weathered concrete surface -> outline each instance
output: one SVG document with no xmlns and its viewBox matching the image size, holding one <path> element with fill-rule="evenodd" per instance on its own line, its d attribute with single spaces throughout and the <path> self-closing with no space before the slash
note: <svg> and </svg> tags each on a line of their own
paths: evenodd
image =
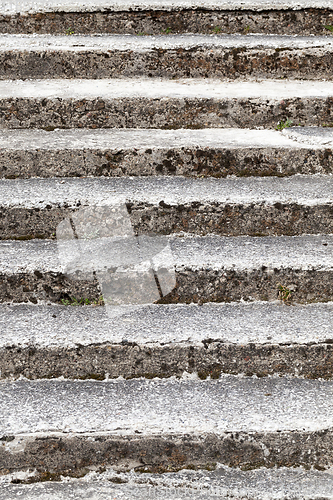
<svg viewBox="0 0 333 500">
<path fill-rule="evenodd" d="M 302 376 L 306 378 L 333 378 L 333 303 L 290 306 L 266 303 L 233 304 L 180 305 L 151 305 L 115 318 L 109 318 L 104 307 L 36 306 L 28 305 L 0 306 L 0 372 L 2 378 L 23 376 L 30 379 L 62 377 L 73 379 L 95 378 L 99 379 L 123 377 L 127 379 L 142 376 L 147 378 L 158 377 L 182 376 L 184 372 L 197 373 L 200 378 L 217 377 L 222 373 L 227 373 L 265 376 L 277 373 Z"/>
<path fill-rule="evenodd" d="M 149 233 L 166 234 L 182 232 L 203 235 L 211 233 L 230 236 L 249 235 L 255 236 L 333 233 L 333 178 L 329 176 L 297 176 L 287 178 L 271 177 L 259 177 L 216 179 L 192 179 L 180 177 L 152 177 L 80 179 L 32 179 L 0 180 L 0 239 L 54 238 L 58 224 L 66 218 L 88 206 L 114 206 L 125 203 L 135 232 L 139 234 Z"/>
<path fill-rule="evenodd" d="M 215 498 L 225 499 L 236 497 L 246 500 L 302 500 L 306 498 L 315 498 L 319 495 L 322 500 L 333 500 L 333 478 L 331 473 L 326 471 L 308 470 L 302 468 L 292 469 L 283 467 L 278 469 L 272 469 L 260 468 L 256 470 L 244 470 L 219 465 L 216 470 L 183 470 L 174 473 L 170 472 L 157 474 L 151 473 L 140 474 L 133 471 L 129 473 L 116 472 L 110 469 L 102 473 L 89 473 L 81 479 L 66 479 L 65 481 L 28 485 L 16 484 L 23 482 L 32 482 L 47 475 L 21 472 L 6 475 L 0 478 L 1 483 L 0 500 L 11 500 L 19 495 L 22 500 L 66 500 L 78 498 L 85 500 L 108 500 L 119 497 L 124 500 L 145 500 L 152 498 L 159 500 L 169 500 L 174 497 L 180 500 L 211 500 Z"/>
<path fill-rule="evenodd" d="M 142 77 L 161 77 L 169 79 L 182 78 L 223 78 L 236 79 L 241 77 L 264 78 L 280 78 L 314 80 L 331 79 L 333 75 L 332 63 L 333 45 L 333 37 L 305 37 L 298 38 L 254 35 L 246 37 L 232 36 L 177 35 L 154 37 L 145 37 L 114 35 L 108 35 L 96 37 L 68 36 L 58 37 L 43 35 L 1 35 L 0 40 L 0 79 L 22 79 L 79 78 L 90 79 Z"/>
<path fill-rule="evenodd" d="M 294 127 L 292 131 L 288 129 L 284 136 L 278 131 L 265 130 L 211 129 L 197 131 L 183 129 L 175 131 L 163 130 L 111 129 L 89 130 L 84 129 L 47 131 L 41 130 L 1 130 L 0 135 L 0 177 L 7 179 L 37 177 L 73 177 L 102 176 L 113 177 L 146 175 L 177 175 L 199 177 L 205 176 L 224 177 L 228 175 L 246 176 L 289 176 L 297 173 L 306 174 L 333 174 L 333 129 L 310 127 L 306 128 Z"/>
<path fill-rule="evenodd" d="M 298 10 L 292 8 L 282 9 L 267 5 L 265 9 L 258 11 L 253 8 L 254 4 L 236 11 L 227 10 L 228 4 L 222 5 L 217 9 L 209 10 L 209 5 L 205 1 L 205 8 L 192 9 L 188 7 L 172 10 L 161 10 L 165 8 L 164 2 L 155 10 L 149 10 L 132 12 L 128 11 L 70 12 L 56 12 L 29 14 L 0 15 L 0 33 L 53 34 L 66 34 L 69 29 L 76 34 L 108 33 L 157 35 L 163 33 L 167 30 L 171 33 L 226 33 L 230 34 L 235 33 L 241 34 L 254 33 L 290 35 L 327 35 L 328 31 L 324 25 L 333 25 L 333 14 L 331 8 L 303 7 Z"/>
<path fill-rule="evenodd" d="M 124 470 L 134 467 L 154 471 L 176 470 L 192 464 L 203 467 L 216 461 L 229 466 L 260 467 L 309 465 L 325 469 L 332 466 L 332 382 L 277 378 L 253 379 L 227 376 L 215 381 L 179 380 L 121 380 L 104 382 L 44 381 L 28 381 L 2 382 L 0 398 L 3 417 L 1 426 L 0 469 L 3 473 L 31 469 L 53 472 L 91 468 L 102 465 Z"/>
<path fill-rule="evenodd" d="M 332 236 L 319 236 L 252 238 L 213 237 L 195 238 L 175 238 L 170 240 L 176 275 L 176 287 L 159 301 L 163 303 L 178 303 L 229 302 L 243 300 L 255 300 L 274 301 L 281 296 L 280 286 L 284 287 L 290 292 L 288 302 L 302 303 L 309 302 L 331 301 L 333 297 Z M 75 278 L 71 275 L 65 275 L 58 256 L 56 242 L 35 240 L 27 242 L 14 241 L 1 243 L 2 258 L 0 272 L 0 302 L 31 302 L 36 303 L 40 300 L 60 303 L 62 299 L 78 298 L 97 299 L 102 295 L 96 278 L 91 281 Z"/>
</svg>

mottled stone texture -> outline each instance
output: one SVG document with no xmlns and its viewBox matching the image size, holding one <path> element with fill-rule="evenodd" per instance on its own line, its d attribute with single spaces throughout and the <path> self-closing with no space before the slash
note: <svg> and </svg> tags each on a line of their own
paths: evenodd
<svg viewBox="0 0 333 500">
<path fill-rule="evenodd" d="M 301 35 L 315 34 L 320 35 L 329 34 L 323 26 L 333 24 L 333 13 L 331 9 L 323 9 L 309 8 L 297 10 L 273 10 L 253 11 L 246 9 L 239 11 L 215 10 L 211 11 L 203 9 L 173 11 L 169 12 L 161 11 L 126 12 L 56 13 L 41 13 L 29 15 L 0 16 L 0 33 L 37 33 L 66 34 L 69 29 L 76 34 L 107 33 L 140 34 L 158 34 L 165 33 L 167 29 L 174 33 L 238 33 L 242 34 L 255 33 L 290 35 L 296 34 Z"/>
<path fill-rule="evenodd" d="M 244 204 L 196 202 L 173 205 L 168 205 L 162 201 L 156 205 L 140 202 L 128 202 L 127 205 L 134 231 L 138 234 L 150 233 L 167 235 L 184 231 L 188 233 L 199 235 L 215 234 L 229 236 L 249 235 L 254 236 L 285 235 L 290 236 L 308 234 L 328 234 L 333 232 L 333 206 L 330 204 L 310 206 L 294 203 L 252 203 Z M 42 208 L 0 207 L 0 240 L 11 239 L 55 238 L 56 229 L 59 223 L 78 209 L 54 206 L 50 204 Z"/>
<path fill-rule="evenodd" d="M 77 128 L 126 128 L 173 129 L 184 128 L 191 129 L 214 128 L 275 128 L 279 121 L 293 120 L 294 125 L 309 126 L 333 126 L 333 97 L 315 98 L 291 98 L 283 100 L 252 98 L 215 99 L 199 98 L 157 98 L 152 100 L 148 98 L 82 99 L 74 99 L 50 98 L 46 99 L 12 98 L 0 99 L 0 129 L 29 128 L 40 128 L 45 130 Z"/>
<path fill-rule="evenodd" d="M 291 293 L 287 303 L 307 303 L 333 300 L 333 271 L 317 270 L 277 269 L 271 270 L 264 267 L 260 269 L 242 271 L 223 269 L 216 270 L 210 269 L 176 269 L 176 287 L 167 295 L 161 299 L 158 303 L 182 303 L 231 302 L 243 300 L 253 300 L 276 301 L 280 296 L 280 285 L 287 288 Z M 0 302 L 30 302 L 35 303 L 39 300 L 45 300 L 56 303 L 61 303 L 62 299 L 69 299 L 73 296 L 77 299 L 86 298 L 92 301 L 100 299 L 101 293 L 97 280 L 89 281 L 69 278 L 60 273 L 54 272 L 41 272 L 37 270 L 33 273 L 0 274 Z"/>
<path fill-rule="evenodd" d="M 102 380 L 107 377 L 112 378 L 124 377 L 126 379 L 141 377 L 149 378 L 160 377 L 182 376 L 184 372 L 197 373 L 200 378 L 218 378 L 221 373 L 253 375 L 261 377 L 275 374 L 284 375 L 298 375 L 312 379 L 318 378 L 333 379 L 333 339 L 327 339 L 326 343 L 302 345 L 291 344 L 287 345 L 263 345 L 251 343 L 246 345 L 229 344 L 224 342 L 206 340 L 200 345 L 187 345 L 183 343 L 167 345 L 139 345 L 134 342 L 125 342 L 121 344 L 109 344 L 72 347 L 42 347 L 32 345 L 28 347 L 9 346 L 0 350 L 0 366 L 1 378 L 18 378 L 22 376 L 30 379 L 53 378 L 63 377 L 67 379 L 89 379 Z"/>
<path fill-rule="evenodd" d="M 0 53 L 0 79 L 53 78 L 87 78 L 91 79 L 140 77 L 141 76 L 171 78 L 223 78 L 236 79 L 240 77 L 267 78 L 281 78 L 315 80 L 329 79 L 333 77 L 332 51 L 330 47 L 298 49 L 292 48 L 248 48 L 244 47 L 228 48 L 199 46 L 187 49 L 183 48 L 167 49 L 157 48 L 145 52 L 130 50 L 87 50 L 76 52 L 63 50 L 41 51 L 5 51 Z"/>
<path fill-rule="evenodd" d="M 0 162 L 0 177 L 9 179 L 39 177 L 75 177 L 98 176 L 114 177 L 131 176 L 177 175 L 193 177 L 211 176 L 217 178 L 225 177 L 229 175 L 244 176 L 288 176 L 296 174 L 333 174 L 333 154 L 332 149 L 324 148 L 320 150 L 314 149 L 259 148 L 213 148 L 189 147 L 166 149 L 162 145 L 153 149 L 139 150 L 129 149 L 115 150 L 93 149 L 71 150 L 6 150 L 1 151 Z"/>
<path fill-rule="evenodd" d="M 141 436 L 137 434 L 125 436 L 96 435 L 92 436 L 36 437 L 21 437 L 21 451 L 7 451 L 6 446 L 0 446 L 0 472 L 4 474 L 20 470 L 36 469 L 40 473 L 46 471 L 53 473 L 73 471 L 101 466 L 112 466 L 119 470 L 128 470 L 134 466 L 140 471 L 162 472 L 183 469 L 190 465 L 200 467 L 215 466 L 217 462 L 235 467 L 252 468 L 263 466 L 269 467 L 280 466 L 312 466 L 321 470 L 331 467 L 333 463 L 333 436 L 332 431 L 325 430 L 314 432 L 299 431 L 259 433 L 231 432 L 220 435 L 209 434 L 195 435 L 173 435 Z M 4 444 L 14 438 L 14 436 L 3 436 Z"/>
</svg>

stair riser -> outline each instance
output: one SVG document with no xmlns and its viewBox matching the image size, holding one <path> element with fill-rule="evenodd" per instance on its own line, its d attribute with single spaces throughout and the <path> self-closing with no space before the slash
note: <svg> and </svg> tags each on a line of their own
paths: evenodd
<svg viewBox="0 0 333 500">
<path fill-rule="evenodd" d="M 0 16 L 0 33 L 23 33 L 30 34 L 37 33 L 66 34 L 69 27 L 77 34 L 108 33 L 139 34 L 161 34 L 169 28 L 172 33 L 214 33 L 220 29 L 222 33 L 257 33 L 289 35 L 308 35 L 313 34 L 324 35 L 329 33 L 323 26 L 333 24 L 333 10 L 312 8 L 311 9 L 258 11 L 245 9 L 240 11 L 199 9 L 195 10 L 180 10 L 169 12 L 160 10 L 137 12 L 78 12 L 44 13 L 9 16 Z"/>
<path fill-rule="evenodd" d="M 147 98 L 83 99 L 50 98 L 46 99 L 12 98 L 0 99 L 0 107 L 2 111 L 0 118 L 0 129 L 35 128 L 50 130 L 57 128 L 152 128 L 171 129 L 186 128 L 190 129 L 213 128 L 254 128 L 260 126 L 267 128 L 275 128 L 280 120 L 292 119 L 295 125 L 308 126 L 318 126 L 333 125 L 333 97 L 319 98 L 291 98 L 282 100 L 251 98 L 217 99 L 181 98 L 155 98 L 154 100 Z"/>
<path fill-rule="evenodd" d="M 275 374 L 297 376 L 313 379 L 318 378 L 333 379 L 333 344 L 305 345 L 260 345 L 256 344 L 238 345 L 215 342 L 207 342 L 201 346 L 180 344 L 167 346 L 125 345 L 114 344 L 82 346 L 75 348 L 9 347 L 0 349 L 0 370 L 2 379 L 25 377 L 29 379 L 57 378 L 62 376 L 67 379 L 90 379 L 101 380 L 121 377 L 128 379 L 139 377 L 151 378 L 160 377 L 182 376 L 184 372 L 197 373 L 201 379 L 209 377 L 218 378 L 221 373 L 253 375 L 261 377 Z"/>
<path fill-rule="evenodd" d="M 190 464 L 204 468 L 217 462 L 231 466 L 244 466 L 249 468 L 283 466 L 312 466 L 323 469 L 331 467 L 333 463 L 333 436 L 332 431 L 315 432 L 295 431 L 289 432 L 247 433 L 243 432 L 227 433 L 221 436 L 203 434 L 199 437 L 195 435 L 177 436 L 164 435 L 158 436 L 142 436 L 135 434 L 122 437 L 102 435 L 63 437 L 23 437 L 19 436 L 21 451 L 10 451 L 13 441 L 0 448 L 0 472 L 5 473 L 22 470 L 35 469 L 41 471 L 59 472 L 104 466 L 113 466 L 119 470 L 128 470 L 133 467 L 133 463 L 143 471 L 146 463 L 148 472 L 162 472 L 183 469 Z"/>
<path fill-rule="evenodd" d="M 333 271 L 327 270 L 276 269 L 270 270 L 260 268 L 250 271 L 241 271 L 224 269 L 216 270 L 208 268 L 199 270 L 187 269 L 176 269 L 176 287 L 167 295 L 157 302 L 166 304 L 181 303 L 232 302 L 243 300 L 253 300 L 276 301 L 280 296 L 280 285 L 292 290 L 286 303 L 308 303 L 333 300 Z M 41 272 L 37 270 L 33 273 L 0 274 L 0 302 L 28 302 L 37 303 L 38 300 L 56 303 L 61 303 L 62 299 L 69 299 L 73 297 L 79 300 L 83 298 L 93 301 L 98 300 L 101 296 L 100 286 L 96 280 L 90 281 L 71 279 L 58 272 Z"/>
<path fill-rule="evenodd" d="M 256 236 L 285 235 L 290 236 L 306 234 L 328 234 L 333 233 L 332 204 L 311 206 L 294 203 L 289 204 L 283 203 L 266 204 L 262 203 L 241 204 L 197 202 L 170 206 L 161 201 L 159 205 L 152 205 L 147 203 L 133 202 L 127 204 L 135 234 L 151 233 L 164 235 L 183 232 L 199 235 L 215 234 L 229 236 L 238 236 L 245 235 Z M 78 209 L 57 207 L 50 204 L 43 208 L 34 208 L 4 207 L 0 208 L 0 240 L 19 239 L 54 238 L 58 224 L 67 217 L 71 216 Z"/>
<path fill-rule="evenodd" d="M 0 165 L 0 178 L 8 179 L 38 177 L 75 177 L 98 176 L 114 177 L 147 175 L 151 176 L 160 175 L 177 175 L 193 177 L 211 176 L 218 178 L 225 177 L 229 175 L 244 176 L 288 176 L 296 174 L 333 174 L 333 154 L 331 149 L 297 149 L 289 150 L 285 148 L 227 148 L 221 149 L 215 148 L 189 147 L 166 149 L 158 148 L 137 150 L 129 149 L 116 150 L 94 149 L 72 150 L 41 150 L 37 149 L 32 151 L 14 150 L 1 150 Z"/>
<path fill-rule="evenodd" d="M 145 52 L 138 52 L 131 50 L 96 50 L 77 52 L 68 52 L 60 50 L 29 52 L 9 51 L 0 53 L 0 79 L 84 78 L 94 79 L 148 76 L 150 77 L 177 78 L 236 78 L 243 77 L 305 79 L 312 80 L 330 79 L 333 75 L 333 54 L 326 48 L 288 49 L 262 49 L 230 48 L 220 49 L 213 46 L 204 48 L 199 46 L 188 49 L 181 48 L 169 49 L 155 49 Z"/>
</svg>

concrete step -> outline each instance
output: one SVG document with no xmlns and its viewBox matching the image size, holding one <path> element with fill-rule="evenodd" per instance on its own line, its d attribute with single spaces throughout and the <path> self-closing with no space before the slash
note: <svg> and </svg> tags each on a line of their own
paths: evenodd
<svg viewBox="0 0 333 500">
<path fill-rule="evenodd" d="M 175 275 L 168 292 L 147 300 L 146 304 L 158 301 L 162 303 L 181 303 L 228 302 L 244 300 L 280 300 L 286 303 L 333 301 L 333 284 L 332 235 L 318 236 L 280 237 L 184 237 L 160 238 L 160 248 L 170 249 L 169 253 L 158 253 L 153 263 L 158 273 L 164 269 L 174 270 Z M 0 293 L 0 302 L 35 302 L 42 301 L 74 303 L 82 298 L 94 301 L 100 298 L 104 285 L 109 280 L 119 278 L 118 274 L 114 275 L 114 268 L 132 263 L 133 246 L 121 240 L 118 250 L 111 246 L 103 246 L 103 239 L 99 248 L 82 245 L 80 254 L 72 254 L 55 241 L 32 240 L 27 242 L 11 241 L 1 242 Z M 137 289 L 131 287 L 133 275 L 121 275 L 126 280 L 124 305 L 131 303 Z M 103 275 L 104 265 L 108 274 Z M 153 249 L 156 242 L 152 241 Z"/>
<path fill-rule="evenodd" d="M 77 177 L 96 176 L 119 177 L 125 176 L 176 175 L 195 177 L 209 176 L 224 177 L 228 175 L 247 176 L 288 176 L 299 173 L 304 174 L 333 174 L 333 130 L 328 128 L 304 127 L 285 128 L 283 133 L 271 130 L 227 129 L 188 130 L 182 129 L 175 131 L 162 130 L 106 129 L 92 130 L 80 129 L 47 131 L 41 130 L 1 130 L 0 135 L 0 177 L 8 179 L 38 177 Z"/>
<path fill-rule="evenodd" d="M 228 81 L 209 79 L 186 79 L 174 81 L 159 79 L 132 79 L 119 79 L 85 80 L 69 79 L 0 81 L 0 104 L 2 112 L 0 116 L 0 128 L 43 128 L 50 130 L 57 128 L 158 128 L 167 129 L 190 128 L 275 128 L 280 121 L 293 120 L 294 125 L 311 126 L 330 126 L 333 122 L 333 81 L 286 81 L 282 80 L 246 81 Z"/>
<path fill-rule="evenodd" d="M 174 379 L 148 381 L 144 379 L 102 381 L 5 381 L 1 382 L 0 402 L 2 410 L 0 429 L 2 439 L 0 466 L 2 473 L 36 469 L 40 472 L 59 473 L 70 470 L 74 474 L 101 466 L 124 470 L 133 469 L 154 472 L 175 471 L 188 467 L 213 467 L 217 463 L 236 467 L 312 466 L 322 470 L 332 468 L 333 458 L 332 446 L 333 438 L 333 381 L 280 378 L 245 378 L 225 376 L 218 380 Z"/>
<path fill-rule="evenodd" d="M 110 317 L 106 308 L 89 306 L 77 307 L 41 304 L 37 306 L 30 304 L 0 305 L 0 375 L 2 379 L 25 377 L 29 379 L 54 378 L 62 376 L 68 379 L 103 379 L 121 377 L 125 379 L 182 376 L 184 372 L 198 374 L 199 378 L 218 378 L 222 373 L 267 376 L 275 374 L 329 379 L 333 379 L 333 303 L 287 306 L 280 303 L 253 302 L 245 303 L 190 305 L 147 305 L 133 311 L 129 306 L 128 311 L 117 317 Z"/>
<path fill-rule="evenodd" d="M 99 211 L 98 207 L 104 207 L 98 217 L 112 217 L 111 213 L 104 214 L 105 210 L 109 212 L 114 206 L 122 206 L 136 233 L 168 234 L 182 232 L 203 235 L 212 233 L 231 236 L 248 235 L 252 236 L 333 233 L 332 209 L 333 197 L 333 177 L 329 176 L 296 175 L 287 178 L 271 177 L 261 177 L 214 179 L 195 179 L 180 177 L 146 177 L 59 179 L 32 179 L 0 180 L 0 239 L 55 238 L 58 225 L 65 219 L 76 214 L 80 219 L 84 218 L 88 208 Z"/>
<path fill-rule="evenodd" d="M 333 39 L 331 35 L 320 37 L 309 37 L 250 35 L 246 36 L 232 35 L 178 35 L 143 37 L 127 35 L 71 36 L 37 35 L 0 35 L 0 80 L 12 79 L 89 78 L 95 79 L 112 78 L 162 77 L 167 79 L 184 78 L 227 78 L 231 79 L 246 78 L 281 78 L 314 80 L 331 79 L 333 75 L 332 61 L 333 49 Z"/>
<path fill-rule="evenodd" d="M 120 498 L 124 500 L 145 500 L 153 498 L 157 500 L 211 500 L 215 498 L 226 500 L 233 498 L 241 498 L 245 500 L 306 500 L 317 498 L 324 500 L 333 500 L 333 477 L 330 471 L 306 470 L 302 468 L 292 468 L 282 467 L 278 469 L 268 469 L 263 467 L 256 470 L 245 470 L 220 465 L 214 470 L 184 470 L 177 472 L 141 474 L 133 471 L 129 473 L 116 472 L 110 469 L 103 473 L 89 472 L 81 479 L 71 479 L 67 477 L 61 481 L 29 485 L 19 483 L 31 483 L 41 478 L 44 474 L 19 472 L 8 474 L 0 479 L 1 483 L 0 500 L 11 500 L 19 496 L 23 500 L 67 500 L 71 498 L 107 500 Z M 58 479 L 59 475 L 55 473 L 51 476 Z"/>
<path fill-rule="evenodd" d="M 97 0 L 81 2 L 73 1 L 20 0 L 20 2 L 2 3 L 0 7 L 0 33 L 44 33 L 61 34 L 82 33 L 86 34 L 97 33 L 111 33 L 152 34 L 185 32 L 196 33 L 236 33 L 245 34 L 249 33 L 312 34 L 328 34 L 323 26 L 333 24 L 332 4 L 330 0 L 271 0 L 244 0 L 230 3 L 229 1 L 207 1 L 203 3 L 197 0 L 179 1 L 167 0 L 162 3 L 156 1 L 130 1 L 126 0 L 116 1 Z"/>
</svg>

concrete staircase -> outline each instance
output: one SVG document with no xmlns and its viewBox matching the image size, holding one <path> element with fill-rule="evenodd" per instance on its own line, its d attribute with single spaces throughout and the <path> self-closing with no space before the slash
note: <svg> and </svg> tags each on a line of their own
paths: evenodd
<svg viewBox="0 0 333 500">
<path fill-rule="evenodd" d="M 298 500 L 333 499 L 333 82 L 333 7 L 331 1 L 317 0 L 166 1 L 92 0 L 70 2 L 63 0 L 0 2 L 0 500 L 21 499 L 197 499 Z M 138 257 L 150 266 L 137 269 Z"/>
</svg>

